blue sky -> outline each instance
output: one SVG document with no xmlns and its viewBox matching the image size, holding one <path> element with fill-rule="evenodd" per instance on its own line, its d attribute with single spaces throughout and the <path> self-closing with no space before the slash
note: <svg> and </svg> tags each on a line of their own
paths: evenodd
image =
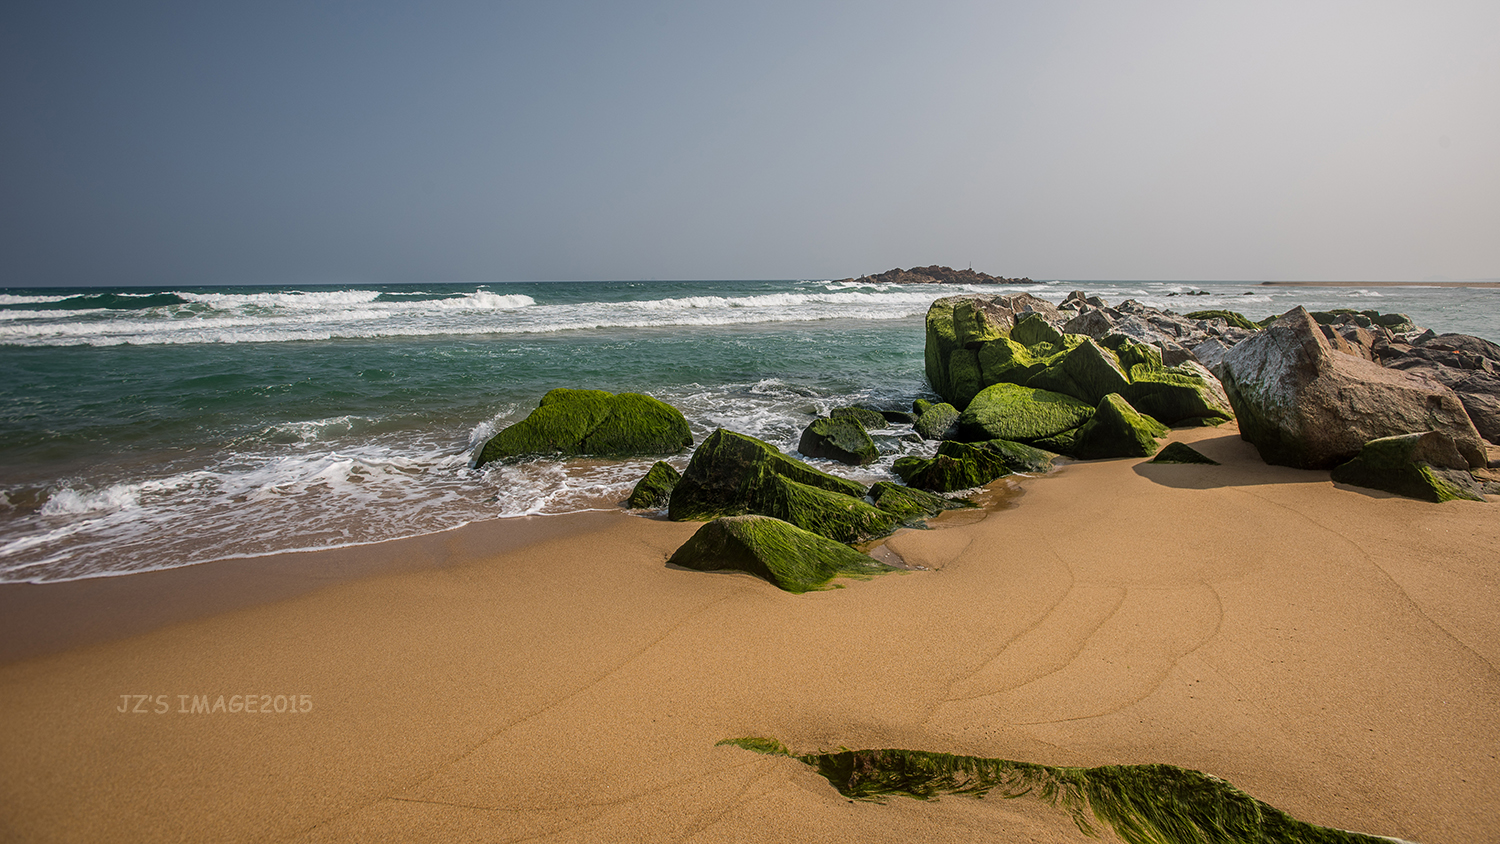
<svg viewBox="0 0 1500 844">
<path fill-rule="evenodd" d="M 779 2 L 81 3 L 10 0 L 0 16 L 0 286 L 49 285 L 842 277 L 933 262 L 1038 278 L 1397 280 L 1500 277 L 1500 5 L 1492 2 L 793 3 Z"/>
</svg>

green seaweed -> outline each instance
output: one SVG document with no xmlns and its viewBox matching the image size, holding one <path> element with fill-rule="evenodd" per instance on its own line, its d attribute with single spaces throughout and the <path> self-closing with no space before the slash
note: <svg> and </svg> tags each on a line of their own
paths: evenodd
<svg viewBox="0 0 1500 844">
<path fill-rule="evenodd" d="M 851 548 L 773 517 L 756 515 L 719 518 L 704 525 L 672 555 L 668 563 L 700 571 L 738 570 L 754 574 L 789 592 L 798 594 L 823 588 L 836 577 L 868 577 L 895 569 Z"/>
<path fill-rule="evenodd" d="M 1099 766 L 1092 768 L 1053 766 L 991 758 L 897 749 L 857 750 L 796 754 L 774 738 L 739 738 L 718 742 L 768 755 L 791 757 L 815 769 L 847 799 L 877 802 L 894 795 L 927 800 L 946 794 L 981 799 L 992 794 L 1010 799 L 1030 796 L 1068 814 L 1082 833 L 1097 836 L 1096 823 L 1109 826 L 1126 844 L 1389 844 L 1389 839 L 1308 824 L 1248 795 L 1226 781 L 1197 771 L 1161 764 Z"/>
</svg>

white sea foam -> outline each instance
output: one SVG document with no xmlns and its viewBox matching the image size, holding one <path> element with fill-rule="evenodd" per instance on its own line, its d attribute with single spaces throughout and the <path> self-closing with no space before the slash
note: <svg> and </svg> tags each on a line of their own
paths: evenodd
<svg viewBox="0 0 1500 844">
<path fill-rule="evenodd" d="M 539 304 L 526 294 L 502 294 L 481 290 L 441 299 L 379 300 L 379 291 L 359 290 L 315 292 L 219 293 L 177 292 L 188 304 L 119 312 L 0 311 L 7 317 L 0 325 L 0 345 L 122 345 L 272 342 L 450 335 L 553 333 L 564 331 L 677 326 L 712 326 L 837 319 L 886 320 L 919 317 L 936 297 L 962 291 L 949 288 L 938 290 L 925 287 L 919 290 L 894 288 L 729 296 L 674 297 L 636 301 Z"/>
</svg>

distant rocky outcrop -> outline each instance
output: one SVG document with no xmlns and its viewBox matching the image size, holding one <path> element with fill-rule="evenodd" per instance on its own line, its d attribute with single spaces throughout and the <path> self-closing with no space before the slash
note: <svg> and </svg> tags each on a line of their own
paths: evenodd
<svg viewBox="0 0 1500 844">
<path fill-rule="evenodd" d="M 1298 306 L 1226 353 L 1221 365 L 1224 386 L 1238 418 L 1242 437 L 1253 444 L 1268 463 L 1304 468 L 1329 469 L 1354 457 L 1371 440 L 1416 432 L 1437 431 L 1451 438 L 1470 467 L 1484 466 L 1488 458 L 1482 440 L 1459 397 L 1439 380 L 1381 366 L 1353 353 L 1339 353 L 1309 312 Z"/>
<path fill-rule="evenodd" d="M 969 269 L 958 270 L 945 266 L 934 265 L 925 267 L 914 267 L 908 270 L 896 268 L 877 274 L 841 280 L 847 282 L 866 284 L 1030 284 L 1035 283 L 1031 278 L 1009 278 L 994 276 Z"/>
<path fill-rule="evenodd" d="M 621 457 L 674 454 L 693 444 L 689 426 L 680 411 L 650 396 L 634 393 L 613 394 L 597 390 L 554 389 L 543 396 L 537 408 L 525 419 L 500 431 L 483 445 L 475 460 L 476 467 L 498 460 L 532 456 L 569 456 L 582 455 Z"/>
</svg>

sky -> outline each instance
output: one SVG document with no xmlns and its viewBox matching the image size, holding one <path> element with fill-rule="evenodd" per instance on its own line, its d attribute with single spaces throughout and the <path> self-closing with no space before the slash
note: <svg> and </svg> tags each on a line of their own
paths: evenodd
<svg viewBox="0 0 1500 844">
<path fill-rule="evenodd" d="M 1434 280 L 1500 278 L 1500 3 L 1485 2 L 1200 2 L 585 2 L 558 0 L 177 3 L 7 0 L 0 8 L 0 286 L 836 278 L 933 263 L 1038 279 Z"/>
</svg>

